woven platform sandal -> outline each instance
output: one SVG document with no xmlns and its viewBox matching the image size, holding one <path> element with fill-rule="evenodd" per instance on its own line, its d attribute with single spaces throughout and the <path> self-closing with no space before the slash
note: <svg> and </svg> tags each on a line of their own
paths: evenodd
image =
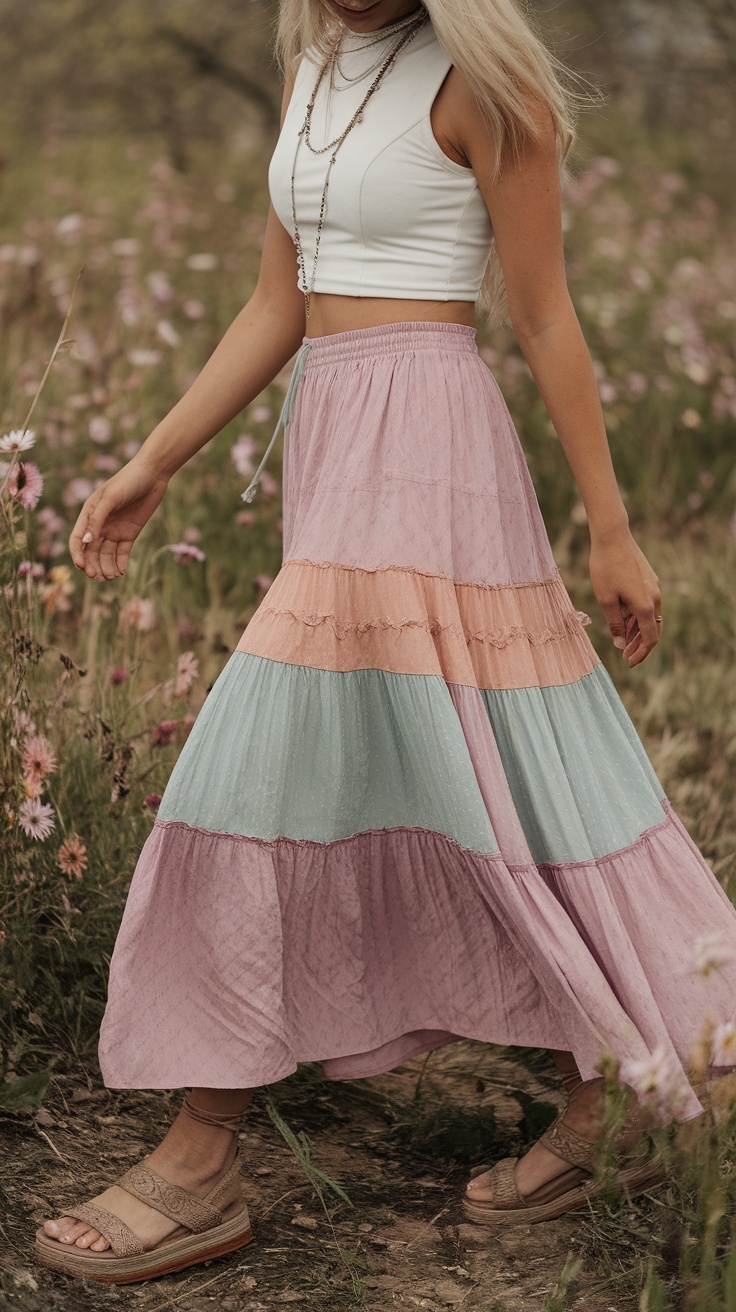
<svg viewBox="0 0 736 1312">
<path fill-rule="evenodd" d="M 66 1208 L 64 1214 L 88 1223 L 110 1242 L 111 1248 L 102 1252 L 94 1252 L 63 1243 L 46 1234 L 42 1227 L 36 1231 L 34 1255 L 37 1262 L 56 1271 L 90 1280 L 121 1284 L 147 1280 L 224 1255 L 250 1242 L 253 1237 L 240 1177 L 240 1151 L 238 1145 L 234 1160 L 224 1176 L 205 1197 L 201 1198 L 161 1177 L 142 1162 L 134 1166 L 113 1183 L 177 1223 L 179 1228 L 152 1248 L 145 1249 L 136 1235 L 119 1217 L 92 1202 Z M 229 1129 L 238 1135 L 242 1118 L 205 1111 L 193 1105 L 186 1095 L 183 1108 L 192 1119 Z"/>
<path fill-rule="evenodd" d="M 539 1142 L 563 1161 L 568 1168 L 524 1196 L 517 1187 L 515 1171 L 518 1158 L 504 1158 L 491 1167 L 479 1166 L 470 1174 L 475 1176 L 489 1169 L 494 1198 L 488 1201 L 473 1201 L 467 1194 L 462 1199 L 464 1213 L 473 1223 L 490 1226 L 534 1223 L 553 1219 L 601 1194 L 606 1186 L 605 1180 L 594 1180 L 596 1145 L 564 1122 L 564 1111 L 539 1138 Z M 643 1139 L 630 1151 L 620 1152 L 617 1180 L 632 1198 L 665 1178 L 665 1167 L 661 1156 Z M 619 1134 L 620 1139 L 633 1129 L 637 1120 L 637 1107 L 632 1107 Z"/>
</svg>

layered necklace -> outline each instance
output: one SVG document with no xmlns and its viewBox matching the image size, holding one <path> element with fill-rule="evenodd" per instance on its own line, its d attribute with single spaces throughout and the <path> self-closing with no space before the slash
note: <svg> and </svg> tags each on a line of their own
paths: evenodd
<svg viewBox="0 0 736 1312">
<path fill-rule="evenodd" d="M 343 26 L 327 58 L 320 69 L 307 107 L 304 121 L 298 133 L 291 178 L 291 193 L 294 234 L 301 290 L 304 294 L 307 319 L 310 312 L 310 297 L 314 287 L 320 240 L 323 224 L 330 174 L 338 152 L 353 127 L 363 119 L 363 112 L 369 100 L 395 61 L 399 53 L 414 37 L 428 20 L 429 14 L 422 3 L 418 10 L 373 33 L 368 34 L 369 39 L 360 42 L 354 49 L 362 49 L 383 43 L 387 36 L 395 35 L 396 39 L 387 54 L 382 53 L 372 66 L 355 77 L 345 77 L 339 64 L 343 36 L 351 30 Z M 323 188 L 317 225 L 315 250 L 310 283 L 307 285 L 305 259 L 301 243 L 296 211 L 295 192 L 295 175 L 297 158 L 302 139 L 313 154 L 318 155 L 331 151 Z M 339 135 L 322 147 L 314 147 L 310 138 L 312 115 L 319 88 L 326 73 L 330 73 L 330 89 L 334 89 L 335 69 L 348 85 L 354 85 L 376 69 L 378 70 L 365 95 L 346 127 Z"/>
</svg>

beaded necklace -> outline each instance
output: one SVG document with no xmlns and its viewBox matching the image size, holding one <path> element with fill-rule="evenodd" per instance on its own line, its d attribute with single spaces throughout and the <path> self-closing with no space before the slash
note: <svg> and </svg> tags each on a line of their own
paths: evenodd
<svg viewBox="0 0 736 1312">
<path fill-rule="evenodd" d="M 310 315 L 310 297 L 314 287 L 318 255 L 331 170 L 339 150 L 352 128 L 363 119 L 363 112 L 369 100 L 403 48 L 410 42 L 428 20 L 428 12 L 423 6 L 420 15 L 404 28 L 382 63 L 363 99 L 342 133 L 322 147 L 314 147 L 310 140 L 311 119 L 318 91 L 325 73 L 331 66 L 331 56 L 325 61 L 319 71 L 313 91 L 307 106 L 304 122 L 298 133 L 291 177 L 291 194 L 294 235 L 301 288 L 305 297 L 306 317 Z M 321 154 L 332 150 L 323 187 L 317 226 L 315 249 L 310 286 L 307 285 L 305 259 L 300 239 L 295 200 L 295 173 L 298 154 L 302 139 L 313 154 Z"/>
</svg>

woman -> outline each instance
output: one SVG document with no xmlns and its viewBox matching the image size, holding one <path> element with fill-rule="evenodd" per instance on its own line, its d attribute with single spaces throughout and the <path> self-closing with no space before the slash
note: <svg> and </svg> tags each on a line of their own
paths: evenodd
<svg viewBox="0 0 736 1312">
<path fill-rule="evenodd" d="M 675 1120 L 703 1111 L 682 1065 L 711 1010 L 727 1018 L 736 986 L 733 964 L 705 983 L 685 970 L 691 939 L 715 933 L 736 950 L 736 914 L 668 800 L 558 573 L 518 438 L 497 387 L 475 348 L 474 302 L 488 305 L 501 267 L 512 325 L 579 484 L 591 534 L 590 575 L 614 643 L 633 669 L 658 645 L 663 621 L 658 577 L 632 538 L 612 467 L 592 365 L 565 285 L 558 170 L 572 139 L 568 98 L 543 47 L 507 0 L 373 0 L 282 0 L 278 46 L 286 72 L 281 133 L 269 170 L 271 204 L 257 289 L 195 381 L 130 462 L 86 501 L 69 542 L 75 566 L 100 581 L 124 574 L 134 540 L 162 499 L 172 475 L 298 355 L 284 410 L 284 564 L 209 694 L 173 772 L 136 869 L 112 963 L 99 1060 L 109 1087 L 192 1089 L 161 1145 L 120 1182 L 38 1230 L 38 1260 L 89 1279 L 139 1280 L 235 1249 L 252 1237 L 238 1178 L 237 1131 L 254 1089 L 317 1059 L 333 1079 L 369 1076 L 458 1037 L 550 1048 L 570 1094 L 563 1118 L 518 1162 L 506 1160 L 468 1183 L 464 1206 L 478 1222 L 543 1220 L 580 1203 L 592 1173 L 604 1081 L 595 1073 L 605 1050 L 626 1070 L 660 1052 L 680 1081 Z M 638 1129 L 620 1133 L 621 1177 L 634 1193 L 657 1178 L 659 1163 L 629 1155 Z"/>
</svg>

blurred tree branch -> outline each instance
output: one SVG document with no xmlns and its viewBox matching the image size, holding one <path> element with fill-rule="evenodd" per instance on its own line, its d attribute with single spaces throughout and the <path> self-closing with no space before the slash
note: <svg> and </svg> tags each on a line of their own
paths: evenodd
<svg viewBox="0 0 736 1312">
<path fill-rule="evenodd" d="M 279 103 L 277 97 L 244 72 L 225 61 L 218 52 L 192 36 L 170 27 L 155 28 L 156 33 L 190 59 L 191 65 L 199 75 L 212 77 L 249 99 L 262 110 L 271 127 L 277 127 L 279 122 Z"/>
</svg>

